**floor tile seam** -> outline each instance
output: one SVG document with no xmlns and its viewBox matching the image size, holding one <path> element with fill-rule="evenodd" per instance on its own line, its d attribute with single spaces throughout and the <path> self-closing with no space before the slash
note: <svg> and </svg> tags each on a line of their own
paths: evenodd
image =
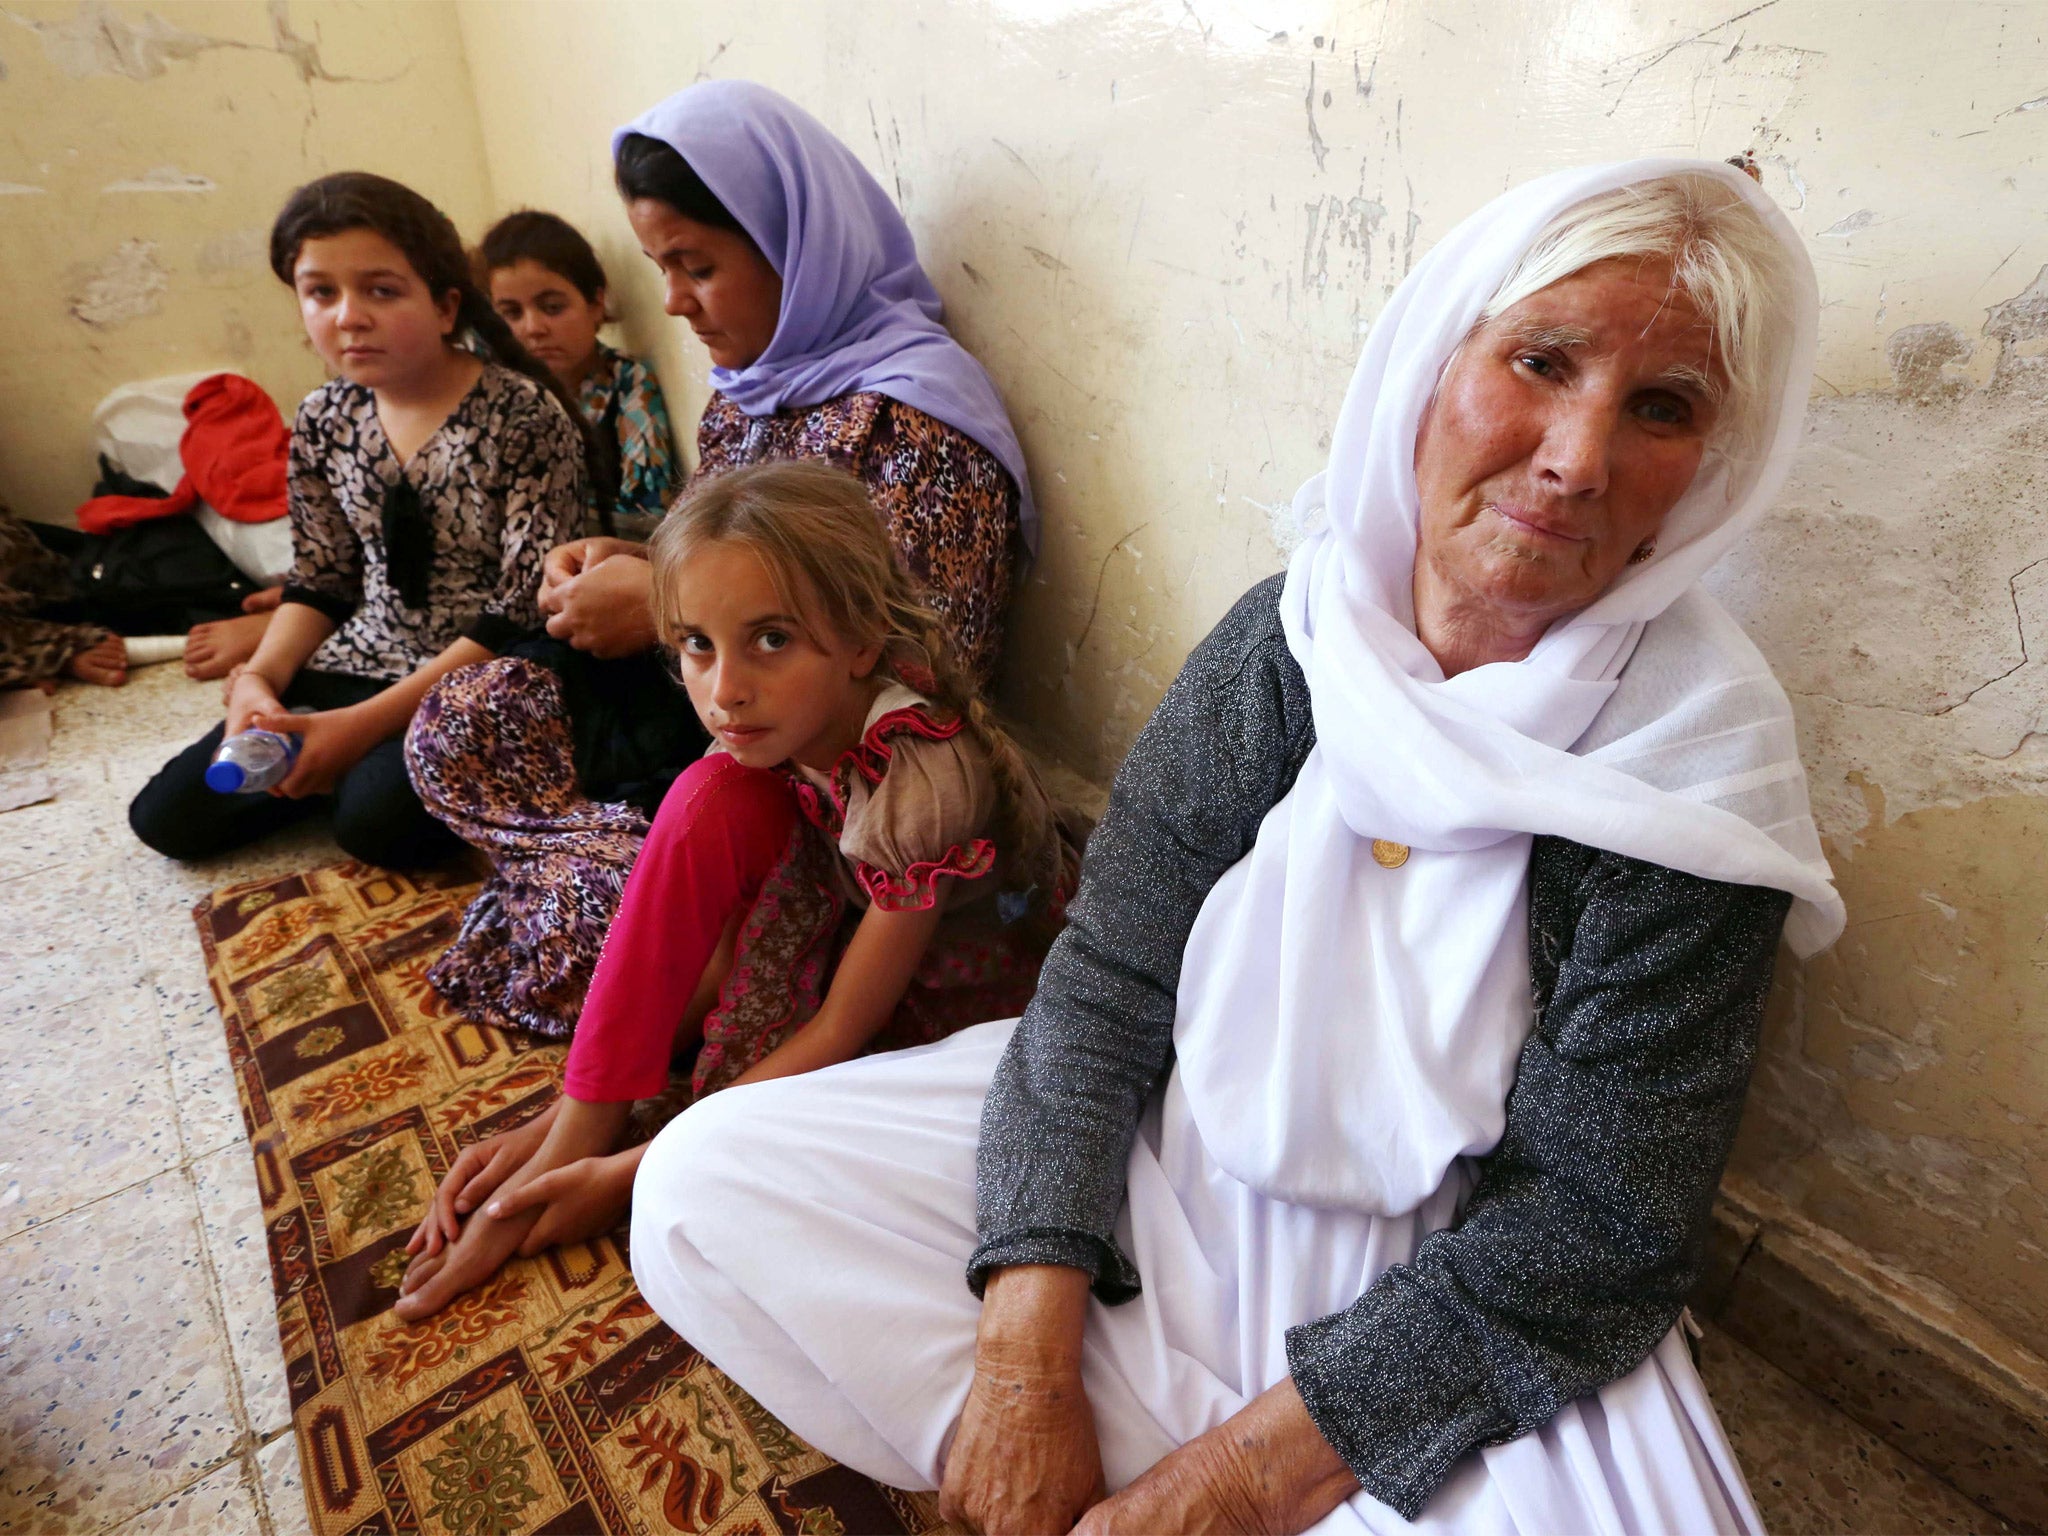
<svg viewBox="0 0 2048 1536">
<path fill-rule="evenodd" d="M 80 1214 L 117 1197 L 134 1191 L 168 1174 L 192 1172 L 192 1159 L 181 1160 L 129 1181 L 0 1238 L 0 1249 L 22 1237 Z M 196 1183 L 193 1187 L 196 1210 L 197 1194 Z"/>
<path fill-rule="evenodd" d="M 73 863 L 87 862 L 87 859 L 75 856 L 70 858 L 62 858 L 45 865 L 40 865 L 32 869 L 22 870 L 10 875 L 0 876 L 0 887 L 8 886 L 20 881 L 47 876 L 53 871 L 62 869 Z"/>
<path fill-rule="evenodd" d="M 207 1301 L 217 1324 L 232 1387 L 232 1401 L 242 1439 L 255 1443 L 260 1441 L 249 1406 L 247 1385 L 234 1346 L 234 1338 L 227 1312 L 225 1291 L 209 1237 L 205 1206 L 200 1194 L 196 1168 L 188 1165 L 199 1222 L 200 1257 L 207 1279 Z M 267 1228 L 258 1228 L 264 1247 L 265 1268 L 269 1265 Z"/>
<path fill-rule="evenodd" d="M 245 1459 L 245 1473 L 252 1491 L 258 1518 L 259 1529 L 263 1536 L 276 1536 L 278 1524 L 270 1508 L 269 1491 L 265 1485 L 258 1459 L 258 1452 L 271 1441 L 261 1440 L 247 1451 Z"/>
<path fill-rule="evenodd" d="M 254 1438 L 245 1434 L 237 1439 L 231 1451 L 164 1495 L 98 1527 L 98 1536 L 114 1536 L 158 1508 L 186 1495 L 199 1484 L 234 1462 L 242 1462 L 245 1476 L 255 1484 L 254 1447 L 246 1442 Z"/>
</svg>

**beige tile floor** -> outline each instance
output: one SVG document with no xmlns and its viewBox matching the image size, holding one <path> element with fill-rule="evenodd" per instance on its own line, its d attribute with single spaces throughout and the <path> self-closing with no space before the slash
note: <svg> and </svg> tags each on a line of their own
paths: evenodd
<svg viewBox="0 0 2048 1536">
<path fill-rule="evenodd" d="M 144 670 L 122 691 L 67 687 L 58 697 L 54 802 L 0 815 L 0 1532 L 296 1536 L 307 1531 L 258 1198 L 218 1018 L 188 913 L 199 894 L 234 880 L 311 866 L 340 856 L 316 826 L 202 867 L 180 867 L 139 847 L 125 827 L 125 803 L 167 756 L 217 719 L 217 688 L 190 683 L 172 666 Z M 1708 1337 L 1705 1371 L 1771 1530 L 1785 1534 L 2002 1530 L 1972 1505 L 1726 1337 Z"/>
</svg>

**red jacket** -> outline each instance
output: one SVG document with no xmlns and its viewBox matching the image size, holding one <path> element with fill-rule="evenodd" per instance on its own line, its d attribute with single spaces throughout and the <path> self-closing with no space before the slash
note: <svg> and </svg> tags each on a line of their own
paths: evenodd
<svg viewBox="0 0 2048 1536">
<path fill-rule="evenodd" d="M 88 533 L 104 533 L 152 518 L 191 511 L 202 499 L 225 517 L 243 523 L 265 522 L 285 515 L 287 456 L 290 434 L 273 401 L 261 387 L 239 374 L 219 373 L 201 380 L 187 395 L 183 406 L 187 424 L 179 445 L 185 475 L 169 498 L 107 496 L 90 499 L 77 509 L 77 525 Z"/>
</svg>

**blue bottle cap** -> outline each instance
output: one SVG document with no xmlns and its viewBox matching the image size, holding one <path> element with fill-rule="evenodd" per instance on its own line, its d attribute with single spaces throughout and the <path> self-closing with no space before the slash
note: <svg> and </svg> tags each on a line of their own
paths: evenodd
<svg viewBox="0 0 2048 1536">
<path fill-rule="evenodd" d="M 204 782 L 210 790 L 221 793 L 236 793 L 242 789 L 247 774 L 240 764 L 230 761 L 216 761 L 209 764 L 204 774 Z"/>
</svg>

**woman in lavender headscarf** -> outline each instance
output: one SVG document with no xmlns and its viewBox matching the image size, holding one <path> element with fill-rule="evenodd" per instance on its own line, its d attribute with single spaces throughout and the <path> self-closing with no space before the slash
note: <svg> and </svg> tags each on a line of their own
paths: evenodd
<svg viewBox="0 0 2048 1536">
<path fill-rule="evenodd" d="M 951 338 L 903 217 L 851 152 L 815 119 L 775 92 L 747 81 L 712 81 L 682 90 L 619 131 L 613 142 L 616 182 L 643 250 L 663 271 L 666 312 L 688 322 L 713 363 L 692 481 L 766 459 L 822 458 L 864 481 L 902 557 L 952 631 L 962 657 L 984 683 L 993 671 L 1014 569 L 1036 546 L 1036 522 L 1020 445 L 984 369 Z M 571 1032 L 624 883 L 668 784 L 707 745 L 700 726 L 656 661 L 645 550 L 619 539 L 583 538 L 549 555 L 539 600 L 550 636 L 444 680 L 422 703 L 407 738 L 407 764 L 424 803 L 495 866 L 450 949 L 428 974 L 443 999 L 472 1020 L 559 1037 Z"/>
</svg>

